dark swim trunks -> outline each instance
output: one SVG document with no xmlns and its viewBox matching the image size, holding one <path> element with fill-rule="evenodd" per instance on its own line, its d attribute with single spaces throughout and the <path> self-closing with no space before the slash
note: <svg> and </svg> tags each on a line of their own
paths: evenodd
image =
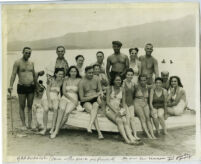
<svg viewBox="0 0 201 164">
<path fill-rule="evenodd" d="M 86 102 L 88 102 L 92 104 L 95 102 L 97 102 L 98 97 L 96 97 L 88 101 L 82 102 L 80 103 L 82 107 Z"/>
<path fill-rule="evenodd" d="M 36 92 L 35 91 L 35 85 L 33 85 L 33 84 L 28 86 L 26 85 L 18 84 L 17 87 L 17 93 L 20 94 L 28 94 Z"/>
<path fill-rule="evenodd" d="M 112 71 L 111 70 L 110 75 L 111 81 L 113 81 L 116 75 L 118 75 L 122 76 L 121 77 L 123 81 L 126 77 L 125 74 L 123 75 L 119 75 L 123 73 L 120 72 Z"/>
</svg>

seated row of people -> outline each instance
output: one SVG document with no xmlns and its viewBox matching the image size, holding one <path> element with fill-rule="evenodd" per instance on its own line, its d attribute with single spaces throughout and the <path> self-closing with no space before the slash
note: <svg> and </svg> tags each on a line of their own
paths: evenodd
<svg viewBox="0 0 201 164">
<path fill-rule="evenodd" d="M 167 113 L 172 114 L 180 114 L 185 107 L 184 105 L 186 101 L 185 92 L 182 88 L 181 80 L 176 76 L 171 77 L 169 83 L 169 90 L 162 88 L 163 84 L 163 79 L 159 77 L 155 79 L 155 85 L 151 88 L 147 87 L 147 78 L 144 74 L 139 76 L 137 85 L 132 81 L 134 74 L 134 72 L 132 68 L 127 69 L 126 74 L 126 79 L 122 80 L 121 76 L 117 74 L 110 82 L 110 86 L 106 77 L 100 74 L 100 67 L 97 63 L 93 67 L 89 66 L 85 68 L 85 76 L 81 79 L 79 72 L 76 66 L 71 66 L 67 72 L 67 76 L 63 80 L 64 73 L 64 69 L 56 69 L 54 78 L 50 78 L 47 86 L 47 90 L 42 99 L 42 104 L 44 111 L 43 121 L 44 123 L 44 129 L 39 133 L 45 134 L 47 130 L 48 111 L 50 110 L 54 111 L 50 133 L 50 138 L 55 138 L 59 132 L 59 130 L 67 120 L 70 113 L 78 107 L 79 101 L 85 111 L 90 113 L 90 120 L 87 129 L 87 131 L 91 133 L 92 125 L 94 125 L 98 133 L 98 138 L 103 140 L 103 136 L 100 130 L 97 114 L 100 106 L 105 112 L 105 116 L 116 124 L 120 132 L 126 143 L 133 144 L 139 144 L 140 142 L 135 129 L 135 125 L 136 125 L 134 117 L 136 114 L 140 120 L 142 128 L 150 139 L 154 139 L 156 138 L 153 132 L 153 127 L 151 121 L 152 116 L 157 132 L 159 133 L 159 123 L 161 124 L 164 134 L 168 134 L 165 123 L 165 119 L 167 119 Z M 59 91 L 62 86 L 62 92 Z"/>
</svg>

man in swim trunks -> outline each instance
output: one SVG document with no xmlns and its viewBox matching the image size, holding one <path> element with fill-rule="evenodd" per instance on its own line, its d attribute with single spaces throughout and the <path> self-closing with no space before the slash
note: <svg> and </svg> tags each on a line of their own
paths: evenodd
<svg viewBox="0 0 201 164">
<path fill-rule="evenodd" d="M 156 59 L 151 55 L 153 51 L 153 45 L 150 43 L 149 43 L 145 45 L 145 53 L 147 53 L 143 56 L 140 56 L 139 59 L 141 62 L 141 74 L 146 75 L 147 77 L 147 83 L 148 85 L 152 85 L 153 83 L 153 74 L 155 74 L 155 78 L 159 76 L 158 63 L 157 59 Z"/>
<path fill-rule="evenodd" d="M 118 74 L 123 78 L 121 79 L 125 79 L 125 74 L 128 67 L 129 69 L 129 61 L 128 56 L 120 52 L 121 46 L 122 48 L 122 43 L 119 41 L 114 41 L 112 42 L 113 46 L 114 53 L 107 58 L 106 72 L 108 77 L 109 82 L 110 81 L 113 80 L 116 74 Z M 111 72 L 110 70 L 111 67 Z"/>
<path fill-rule="evenodd" d="M 85 109 L 86 111 L 90 113 L 90 119 L 89 124 L 87 128 L 87 131 L 91 133 L 92 131 L 92 125 L 94 124 L 97 130 L 98 134 L 98 138 L 101 139 L 103 138 L 99 125 L 97 116 L 99 105 L 97 101 L 99 96 L 103 96 L 102 90 L 101 89 L 101 85 L 99 79 L 94 77 L 93 74 L 93 67 L 91 66 L 87 66 L 85 69 L 85 77 L 80 81 L 79 86 L 79 95 L 81 103 L 81 104 Z"/>
<path fill-rule="evenodd" d="M 161 77 L 163 81 L 162 85 L 162 89 L 163 88 L 167 90 L 169 89 L 169 72 L 167 71 L 162 71 L 161 73 Z"/>
<path fill-rule="evenodd" d="M 24 47 L 23 52 L 23 57 L 15 62 L 13 66 L 13 71 L 10 80 L 10 87 L 8 88 L 8 92 L 11 94 L 16 76 L 17 74 L 19 79 L 17 87 L 17 91 L 19 99 L 19 110 L 20 118 L 22 122 L 22 130 L 26 130 L 28 127 L 29 129 L 31 128 L 32 118 L 32 106 L 34 98 L 34 94 L 36 82 L 36 76 L 34 68 L 34 63 L 30 61 L 29 60 L 32 51 L 30 47 Z M 25 117 L 25 109 L 26 101 L 27 99 L 28 115 L 28 125 L 26 128 Z"/>
</svg>

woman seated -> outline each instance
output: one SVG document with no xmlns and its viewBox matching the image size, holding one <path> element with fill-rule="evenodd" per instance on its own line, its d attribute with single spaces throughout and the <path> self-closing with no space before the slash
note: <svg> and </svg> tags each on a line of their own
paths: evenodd
<svg viewBox="0 0 201 164">
<path fill-rule="evenodd" d="M 49 111 L 53 111 L 53 115 L 52 124 L 50 132 L 50 134 L 52 134 L 55 128 L 57 116 L 59 103 L 60 97 L 60 90 L 63 83 L 64 71 L 65 70 L 61 68 L 57 68 L 56 70 L 55 68 L 55 73 L 54 78 L 49 79 L 47 85 L 46 94 L 43 94 L 43 97 L 41 102 L 44 110 L 43 115 L 43 120 L 44 128 L 40 133 L 40 134 L 45 135 L 45 134 L 47 130 L 48 117 L 48 113 Z"/>
<path fill-rule="evenodd" d="M 74 110 L 75 110 L 78 104 L 78 85 L 80 81 L 81 77 L 79 74 L 79 72 L 76 66 L 72 66 L 68 69 L 67 74 L 67 76 L 64 81 L 63 84 L 62 89 L 63 95 L 61 99 L 60 98 L 58 114 L 55 131 L 51 134 L 50 138 L 55 138 L 56 136 L 59 132 L 60 128 L 64 125 L 67 120 L 70 113 Z"/>
<path fill-rule="evenodd" d="M 177 116 L 183 114 L 185 108 L 187 107 L 186 94 L 183 88 L 183 86 L 179 77 L 177 76 L 174 76 L 170 77 L 170 87 L 168 91 L 168 99 L 167 106 L 168 106 L 167 110 L 169 115 Z"/>
<path fill-rule="evenodd" d="M 152 124 L 151 125 L 150 111 L 149 107 L 148 102 L 149 91 L 147 85 L 147 79 L 146 75 L 139 75 L 138 82 L 138 84 L 136 88 L 135 89 L 135 94 L 134 105 L 135 111 L 140 120 L 142 127 L 142 128 L 150 139 L 156 139 L 156 137 L 154 136 Z"/>
<path fill-rule="evenodd" d="M 139 144 L 139 143 L 132 134 L 127 120 L 126 119 L 126 110 L 123 108 L 122 107 L 126 105 L 121 103 L 124 102 L 125 102 L 125 92 L 123 88 L 121 86 L 123 81 L 122 80 L 120 76 L 121 75 L 116 75 L 111 83 L 111 86 L 107 89 L 106 96 L 106 100 L 107 104 L 106 111 L 105 113 L 107 118 L 114 122 L 117 126 L 120 133 L 124 139 L 124 141 L 128 144 Z"/>
<path fill-rule="evenodd" d="M 164 134 L 167 134 L 167 130 L 166 128 L 165 121 L 167 118 L 167 91 L 161 87 L 163 82 L 162 78 L 158 77 L 155 80 L 155 87 L 151 89 L 150 94 L 150 99 L 149 97 L 150 103 L 151 115 L 153 119 L 155 127 L 156 127 L 157 134 L 159 135 L 160 131 L 159 130 L 159 122 L 163 130 Z"/>
<path fill-rule="evenodd" d="M 134 106 L 133 102 L 134 100 L 134 88 L 135 86 L 133 81 L 132 83 L 133 75 L 134 77 L 134 72 L 132 68 L 128 68 L 130 69 L 127 69 L 126 74 L 126 78 L 123 83 L 123 87 L 125 91 L 125 103 L 126 107 L 125 108 L 127 111 L 127 120 L 131 126 L 132 131 L 135 138 L 135 139 L 139 140 L 139 137 L 138 139 L 137 134 L 135 128 L 135 120 L 134 115 L 135 117 Z"/>
</svg>

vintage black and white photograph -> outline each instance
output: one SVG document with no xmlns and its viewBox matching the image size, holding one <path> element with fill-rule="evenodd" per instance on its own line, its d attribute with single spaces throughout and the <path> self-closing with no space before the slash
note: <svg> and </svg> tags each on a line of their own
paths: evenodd
<svg viewBox="0 0 201 164">
<path fill-rule="evenodd" d="M 74 156 L 95 158 L 102 157 L 123 160 L 131 160 L 135 161 L 146 160 L 159 160 L 170 161 L 199 159 L 200 138 L 200 110 L 199 51 L 199 3 L 137 3 L 67 4 L 45 4 L 3 5 L 2 10 L 3 52 L 3 123 L 4 161 L 42 161 L 73 160 Z"/>
</svg>

